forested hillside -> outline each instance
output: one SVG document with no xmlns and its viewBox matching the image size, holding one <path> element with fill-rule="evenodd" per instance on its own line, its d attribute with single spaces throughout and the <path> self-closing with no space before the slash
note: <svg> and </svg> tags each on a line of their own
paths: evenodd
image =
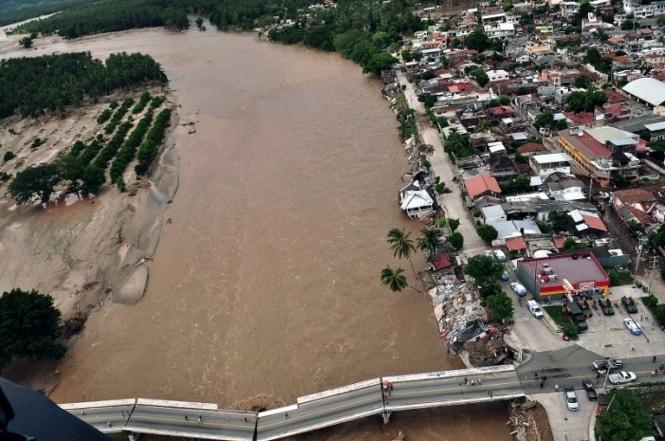
<svg viewBox="0 0 665 441">
<path fill-rule="evenodd" d="M 45 111 L 63 111 L 66 106 L 79 104 L 85 98 L 93 99 L 111 92 L 116 89 L 139 86 L 148 82 L 167 83 L 167 78 L 159 63 L 147 55 L 122 53 L 110 55 L 105 63 L 92 57 L 88 52 L 43 55 L 42 57 L 7 59 L 0 61 L 0 118 L 18 113 L 24 116 L 37 116 Z"/>
</svg>

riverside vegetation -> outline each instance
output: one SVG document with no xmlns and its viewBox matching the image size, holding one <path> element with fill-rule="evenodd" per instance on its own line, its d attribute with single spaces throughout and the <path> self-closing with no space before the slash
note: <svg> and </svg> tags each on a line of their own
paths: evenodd
<svg viewBox="0 0 665 441">
<path fill-rule="evenodd" d="M 140 96 L 137 103 L 130 95 L 119 106 L 114 100 L 96 119 L 101 131 L 88 142 L 78 140 L 65 152 L 60 154 L 53 162 L 28 166 L 18 171 L 8 186 L 9 194 L 20 204 L 37 200 L 42 203 L 48 203 L 58 187 L 64 187 L 63 194 L 72 193 L 84 196 L 96 194 L 107 180 L 107 168 L 109 181 L 123 191 L 126 186 L 122 176 L 130 164 L 138 155 L 135 171 L 137 175 L 145 175 L 149 170 L 162 142 L 171 117 L 171 109 L 161 109 L 155 119 L 152 115 L 165 103 L 165 96 L 152 96 L 146 90 Z M 88 52 L 41 56 L 43 57 L 11 59 L 0 62 L 0 94 L 8 97 L 0 106 L 0 116 L 9 116 L 15 113 L 24 116 L 37 116 L 50 110 L 64 112 L 67 106 L 80 105 L 86 100 L 92 100 L 118 89 L 151 84 L 165 84 L 167 79 L 160 65 L 147 55 L 122 53 L 110 55 L 106 63 L 93 59 Z M 134 127 L 132 117 L 145 113 Z M 113 134 L 109 140 L 104 137 Z"/>
<path fill-rule="evenodd" d="M 366 72 L 378 74 L 396 61 L 387 50 L 397 48 L 403 34 L 422 29 L 426 25 L 411 13 L 413 2 L 409 0 L 395 0 L 390 2 L 347 0 L 338 1 L 335 8 L 302 12 L 311 3 L 306 0 L 176 0 L 110 0 L 67 10 L 49 18 L 25 23 L 13 32 L 24 33 L 57 34 L 69 39 L 96 33 L 117 31 L 135 28 L 164 26 L 179 30 L 189 28 L 188 14 L 204 15 L 220 29 L 247 29 L 270 26 L 276 17 L 296 20 L 296 25 L 291 27 L 273 27 L 269 33 L 271 39 L 289 44 L 300 43 L 323 50 L 339 52 L 346 57 L 361 65 Z"/>
</svg>

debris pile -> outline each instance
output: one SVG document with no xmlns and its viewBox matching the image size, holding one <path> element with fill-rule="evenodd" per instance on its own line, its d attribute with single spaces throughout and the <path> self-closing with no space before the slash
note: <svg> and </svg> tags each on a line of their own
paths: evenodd
<svg viewBox="0 0 665 441">
<path fill-rule="evenodd" d="M 503 332 L 497 329 L 492 327 L 474 339 L 465 343 L 464 349 L 468 354 L 468 360 L 470 364 L 477 367 L 492 366 L 503 364 L 508 360 L 512 359 L 514 355 L 512 350 L 505 344 L 503 337 Z"/>
<path fill-rule="evenodd" d="M 526 401 L 522 403 L 515 401 L 511 403 L 509 414 L 509 420 L 507 423 L 511 429 L 511 434 L 514 440 L 519 441 L 542 441 L 535 415 L 537 403 L 533 401 Z"/>
<path fill-rule="evenodd" d="M 447 275 L 440 278 L 436 287 L 430 289 L 428 293 L 432 299 L 441 337 L 445 338 L 450 348 L 456 352 L 467 341 L 486 331 L 484 324 L 485 310 L 480 304 L 480 300 L 477 290 L 471 285 L 464 283 L 459 283 L 455 275 Z"/>
<path fill-rule="evenodd" d="M 406 441 L 406 438 L 402 431 L 400 430 L 398 433 L 397 437 L 392 440 L 393 441 Z"/>
</svg>

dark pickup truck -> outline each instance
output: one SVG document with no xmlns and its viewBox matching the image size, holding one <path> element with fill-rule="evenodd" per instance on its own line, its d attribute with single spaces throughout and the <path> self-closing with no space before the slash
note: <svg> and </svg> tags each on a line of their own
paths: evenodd
<svg viewBox="0 0 665 441">
<path fill-rule="evenodd" d="M 602 311 L 604 315 L 609 316 L 614 315 L 615 311 L 610 300 L 608 299 L 600 299 L 599 302 Z"/>
<path fill-rule="evenodd" d="M 598 395 L 594 388 L 593 383 L 591 380 L 583 380 L 582 384 L 585 391 L 589 400 L 591 401 L 596 400 L 598 399 Z"/>
<path fill-rule="evenodd" d="M 637 306 L 633 298 L 624 296 L 620 299 L 624 307 L 629 314 L 633 314 L 638 312 Z"/>
</svg>

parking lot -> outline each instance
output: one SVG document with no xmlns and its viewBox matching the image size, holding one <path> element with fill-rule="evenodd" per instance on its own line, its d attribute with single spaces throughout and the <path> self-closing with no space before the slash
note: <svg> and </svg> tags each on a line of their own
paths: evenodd
<svg viewBox="0 0 665 441">
<path fill-rule="evenodd" d="M 593 316 L 587 320 L 589 330 L 579 335 L 578 345 L 604 356 L 623 357 L 650 356 L 654 355 L 665 354 L 665 333 L 656 325 L 651 314 L 639 298 L 644 295 L 641 290 L 628 286 L 610 288 L 610 297 L 616 313 L 612 316 L 605 316 L 599 308 L 593 311 Z M 630 316 L 642 328 L 644 335 L 634 336 L 624 326 L 623 319 Z M 638 307 L 638 313 L 629 315 L 620 301 L 623 295 L 633 297 Z"/>
</svg>

